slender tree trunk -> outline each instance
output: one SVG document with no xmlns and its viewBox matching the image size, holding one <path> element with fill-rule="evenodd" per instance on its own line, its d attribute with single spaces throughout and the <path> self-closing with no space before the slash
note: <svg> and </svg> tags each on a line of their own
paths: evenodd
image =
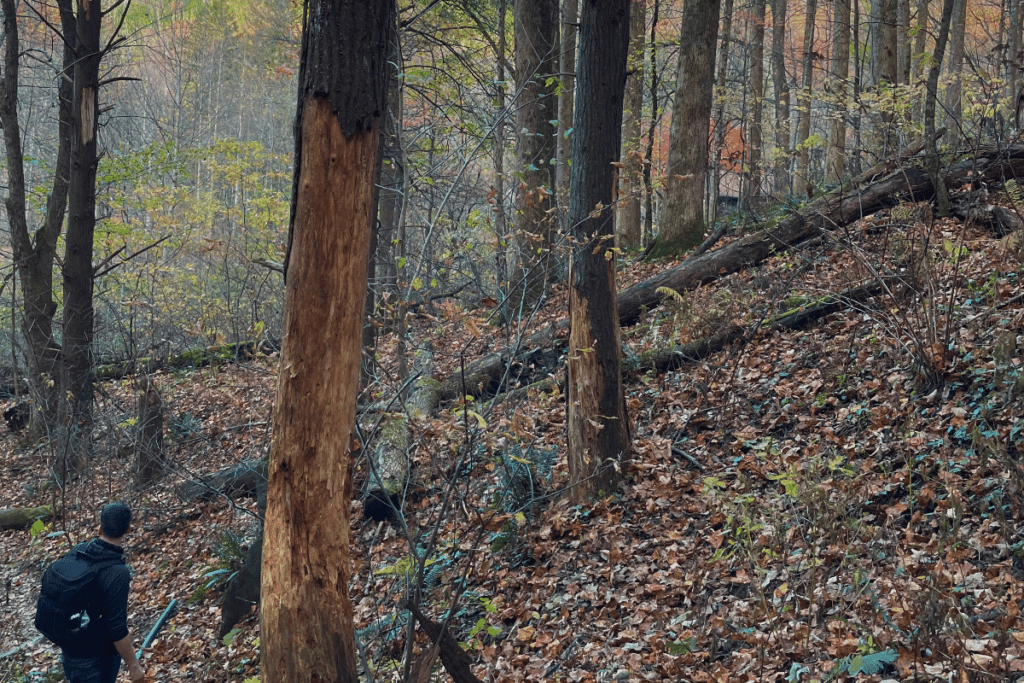
<svg viewBox="0 0 1024 683">
<path fill-rule="evenodd" d="M 560 31 L 560 69 L 561 89 L 558 105 L 558 114 L 559 126 L 557 144 L 557 155 L 558 161 L 556 179 L 558 190 L 557 199 L 563 221 L 563 229 L 567 229 L 567 208 L 569 200 L 570 174 L 571 134 L 574 112 L 575 79 L 576 67 L 576 47 L 578 28 L 579 0 L 562 0 Z"/>
<path fill-rule="evenodd" d="M 579 105 L 574 116 L 570 217 L 573 241 L 569 283 L 570 330 L 568 370 L 568 457 L 572 500 L 582 503 L 611 492 L 618 482 L 620 462 L 629 446 L 629 429 L 621 378 L 621 348 L 616 303 L 614 246 L 614 166 L 619 154 L 629 35 L 630 0 L 583 0 L 580 28 L 580 54 L 578 80 Z"/>
<path fill-rule="evenodd" d="M 495 170 L 495 178 L 493 204 L 494 222 L 496 239 L 497 285 L 502 294 L 508 294 L 510 287 L 509 278 L 508 255 L 509 238 L 504 208 L 505 188 L 505 170 L 504 166 L 505 144 L 505 126 L 503 120 L 495 125 L 493 133 L 494 141 L 493 161 Z M 507 0 L 498 0 L 498 33 L 496 62 L 497 84 L 496 93 L 497 115 L 503 118 L 506 105 L 505 90 L 506 28 Z"/>
<path fill-rule="evenodd" d="M 942 181 L 941 166 L 937 151 L 935 139 L 935 121 L 939 74 L 947 43 L 955 4 L 961 0 L 944 0 L 941 18 L 929 74 L 924 112 L 924 121 L 926 148 L 926 164 L 928 172 L 933 179 L 937 198 L 936 217 L 944 217 L 950 215 L 950 204 L 946 184 Z"/>
<path fill-rule="evenodd" d="M 878 160 L 886 158 L 898 149 L 898 142 L 894 125 L 894 118 L 896 92 L 894 88 L 897 81 L 897 54 L 898 50 L 896 25 L 897 19 L 896 4 L 897 0 L 872 0 L 871 35 L 872 44 L 871 53 L 872 84 L 879 102 L 877 114 L 873 123 L 874 135 L 872 150 Z"/>
<path fill-rule="evenodd" d="M 0 4 L 4 17 L 4 54 L 3 77 L 0 87 L 0 124 L 4 133 L 8 192 L 5 202 L 15 263 L 20 280 L 23 307 L 20 325 L 23 338 L 30 392 L 35 404 L 30 420 L 30 434 L 39 438 L 55 424 L 59 387 L 57 383 L 60 348 L 53 336 L 53 321 L 58 308 L 53 296 L 53 266 L 58 238 L 61 233 L 66 212 L 71 151 L 73 80 L 69 77 L 58 78 L 58 147 L 51 191 L 42 224 L 33 237 L 29 234 L 21 131 L 17 108 L 19 81 L 20 45 L 14 0 L 3 0 Z M 62 29 L 68 38 L 64 45 L 63 61 L 65 73 L 70 73 L 74 65 L 75 17 L 61 8 Z"/>
<path fill-rule="evenodd" d="M 817 9 L 817 0 L 807 0 L 806 7 L 804 30 L 803 57 L 801 90 L 798 100 L 798 125 L 797 138 L 798 160 L 795 182 L 798 190 L 806 191 L 808 196 L 813 196 L 813 187 L 809 173 L 810 151 L 807 143 L 810 136 L 813 73 L 814 41 L 815 18 Z"/>
<path fill-rule="evenodd" d="M 97 136 L 99 72 L 101 55 L 100 34 L 103 14 L 100 0 L 81 0 L 77 6 L 75 30 L 78 40 L 74 70 L 74 89 L 71 121 L 73 126 L 68 197 L 68 224 L 63 271 L 63 355 L 60 375 L 61 399 L 58 403 L 58 420 L 55 443 L 57 456 L 55 467 L 58 476 L 64 478 L 81 467 L 91 454 L 92 441 L 93 365 L 92 345 L 94 332 L 93 285 L 93 239 L 96 221 L 96 179 L 98 164 Z M 62 13 L 71 11 L 70 0 L 61 0 Z"/>
<path fill-rule="evenodd" d="M 764 73 L 763 69 L 765 22 L 765 0 L 754 0 L 753 7 L 751 46 L 751 109 L 750 128 L 748 136 L 750 150 L 747 186 L 743 194 L 749 207 L 759 205 L 762 188 L 763 143 L 763 129 Z"/>
<path fill-rule="evenodd" d="M 616 220 L 616 245 L 622 249 L 636 249 L 641 246 L 642 238 L 641 194 L 643 165 L 641 161 L 641 120 L 643 116 L 644 63 L 646 18 L 645 13 L 646 0 L 633 0 L 630 11 L 630 44 L 628 61 L 623 122 L 621 164 L 619 171 L 619 202 Z"/>
<path fill-rule="evenodd" d="M 516 195 L 516 238 L 519 248 L 520 271 L 511 301 L 513 313 L 528 311 L 542 300 L 547 285 L 556 228 L 555 219 L 555 178 L 557 146 L 557 109 L 556 89 L 553 80 L 557 62 L 557 38 L 555 31 L 558 14 L 558 0 L 516 0 L 514 14 L 515 56 L 518 99 L 516 103 L 516 118 L 518 166 L 518 183 Z"/>
<path fill-rule="evenodd" d="M 375 165 L 379 146 L 378 125 L 386 107 L 389 48 L 393 13 L 392 0 L 310 1 L 304 21 L 296 121 L 296 163 L 286 276 L 286 317 L 271 449 L 262 570 L 261 623 L 263 678 L 268 683 L 327 681 L 357 683 L 353 612 L 348 590 L 351 573 L 349 528 L 356 398 L 359 375 L 359 350 L 365 295 Z"/>
<path fill-rule="evenodd" d="M 947 72 L 949 80 L 944 99 L 945 121 L 944 125 L 950 130 L 949 142 L 954 148 L 964 135 L 962 116 L 962 74 L 965 51 L 965 43 L 967 0 L 956 0 L 950 25 L 948 50 L 949 56 Z"/>
<path fill-rule="evenodd" d="M 706 226 L 704 215 L 704 200 L 708 167 L 709 133 L 720 4 L 719 0 L 710 0 L 706 2 L 687 2 L 684 6 L 674 108 L 670 136 L 665 206 L 661 216 L 657 242 L 650 252 L 652 258 L 683 253 L 703 242 Z"/>
<path fill-rule="evenodd" d="M 729 125 L 726 111 L 727 89 L 727 80 L 730 57 L 733 5 L 733 0 L 723 0 L 720 29 L 721 40 L 717 62 L 717 71 L 713 88 L 715 109 L 712 121 L 714 128 L 714 145 L 711 153 L 709 178 L 710 182 L 707 211 L 708 220 L 713 223 L 718 215 L 718 203 L 721 191 L 721 180 L 723 173 L 731 171 L 731 163 L 724 171 L 722 162 Z"/>
<path fill-rule="evenodd" d="M 654 205 L 654 193 L 652 172 L 653 164 L 653 153 L 660 116 L 658 91 L 660 82 L 657 60 L 657 26 L 659 22 L 660 0 L 654 0 L 646 63 L 650 78 L 649 100 L 651 113 L 646 150 L 644 156 L 643 176 L 644 190 L 644 222 L 643 233 L 645 241 L 653 239 Z"/>
<path fill-rule="evenodd" d="M 1009 38 L 1009 51 L 1006 77 L 1010 87 L 1010 96 L 1009 101 L 1012 108 L 1021 96 L 1021 77 L 1024 66 L 1024 54 L 1022 54 L 1022 40 L 1024 40 L 1024 0 L 1008 0 L 1011 10 L 1008 24 Z"/>
<path fill-rule="evenodd" d="M 910 82 L 911 62 L 912 58 L 910 36 L 910 0 L 897 0 L 897 24 L 896 28 L 897 36 L 897 82 L 901 85 L 906 85 Z"/>
<path fill-rule="evenodd" d="M 849 73 L 850 25 L 851 0 L 835 0 L 834 10 L 832 56 L 832 89 L 835 100 L 835 110 L 829 128 L 828 148 L 826 166 L 826 180 L 830 182 L 840 182 L 845 175 L 846 118 L 847 114 L 846 107 Z"/>
<path fill-rule="evenodd" d="M 914 37 L 913 48 L 914 57 L 911 64 L 913 83 L 919 83 L 927 80 L 924 66 L 925 62 L 922 58 L 926 48 L 926 40 L 929 34 L 929 0 L 916 0 L 916 20 L 915 24 L 916 32 Z M 918 98 L 914 105 L 912 113 L 912 119 L 915 124 L 923 121 L 923 98 Z"/>
<path fill-rule="evenodd" d="M 771 0 L 773 24 L 773 32 L 771 58 L 775 100 L 775 119 L 776 159 L 774 165 L 774 178 L 773 187 L 776 195 L 792 193 L 792 184 L 790 174 L 791 145 L 790 106 L 790 94 L 785 62 L 787 0 Z"/>
</svg>

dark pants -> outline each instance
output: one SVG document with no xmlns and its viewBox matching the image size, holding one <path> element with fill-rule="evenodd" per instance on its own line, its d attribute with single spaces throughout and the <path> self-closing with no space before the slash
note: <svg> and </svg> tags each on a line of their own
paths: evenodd
<svg viewBox="0 0 1024 683">
<path fill-rule="evenodd" d="M 115 683 L 122 661 L 120 655 L 116 653 L 99 657 L 90 657 L 86 658 L 72 657 L 66 654 L 62 654 L 62 664 L 66 677 L 70 683 Z"/>
</svg>

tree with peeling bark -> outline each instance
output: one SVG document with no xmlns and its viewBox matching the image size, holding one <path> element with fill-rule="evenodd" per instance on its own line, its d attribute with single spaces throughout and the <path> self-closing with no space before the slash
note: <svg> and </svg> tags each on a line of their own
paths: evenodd
<svg viewBox="0 0 1024 683">
<path fill-rule="evenodd" d="M 577 105 L 575 109 L 569 217 L 573 245 L 569 279 L 569 303 L 571 322 L 568 361 L 568 459 L 572 500 L 581 504 L 613 490 L 618 480 L 619 464 L 629 445 L 629 429 L 621 378 L 621 343 L 616 305 L 614 232 L 614 209 L 615 165 L 619 156 L 629 34 L 630 0 L 583 0 L 579 33 L 579 61 L 577 75 Z"/>
<path fill-rule="evenodd" d="M 704 201 L 709 150 L 709 135 L 719 20 L 720 0 L 710 0 L 706 2 L 688 2 L 684 5 L 676 87 L 668 156 L 666 200 L 659 224 L 659 236 L 649 254 L 652 258 L 683 253 L 701 244 L 705 237 Z"/>
<path fill-rule="evenodd" d="M 268 683 L 303 681 L 357 681 L 352 606 L 349 597 L 350 564 L 349 509 L 352 492 L 353 434 L 359 376 L 361 326 L 363 318 L 379 127 L 386 105 L 389 48 L 395 14 L 392 0 L 309 0 L 304 10 L 296 126 L 296 156 L 286 274 L 286 316 L 272 437 L 261 583 L 262 675 Z"/>
</svg>

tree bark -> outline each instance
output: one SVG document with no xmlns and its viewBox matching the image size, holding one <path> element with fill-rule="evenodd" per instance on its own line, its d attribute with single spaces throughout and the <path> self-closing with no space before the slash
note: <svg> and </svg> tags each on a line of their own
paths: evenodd
<svg viewBox="0 0 1024 683">
<path fill-rule="evenodd" d="M 849 71 L 850 26 L 851 0 L 835 0 L 833 25 L 832 64 L 832 92 L 835 99 L 833 117 L 830 123 L 826 165 L 826 181 L 831 182 L 840 182 L 845 175 L 846 111 Z"/>
<path fill-rule="evenodd" d="M 1 0 L 0 5 L 4 15 L 4 57 L 3 78 L 0 84 L 0 125 L 4 132 L 8 190 L 5 201 L 14 259 L 21 284 L 23 307 L 20 326 L 25 343 L 25 355 L 28 368 L 27 378 L 34 403 L 29 431 L 38 438 L 54 426 L 59 388 L 57 383 L 60 348 L 53 335 L 53 320 L 58 308 L 53 296 L 53 266 L 58 238 L 62 230 L 67 204 L 71 148 L 73 80 L 67 77 L 58 78 L 58 146 L 54 175 L 43 221 L 33 238 L 28 231 L 25 176 L 20 123 L 17 111 L 20 49 L 15 0 Z M 61 15 L 65 38 L 63 61 L 65 72 L 71 71 L 75 60 L 74 46 L 76 39 L 73 14 L 68 16 L 63 5 Z"/>
<path fill-rule="evenodd" d="M 351 575 L 349 528 L 356 401 L 375 166 L 378 150 L 378 125 L 386 106 L 387 67 L 394 8 L 390 0 L 334 2 L 311 0 L 304 18 L 296 125 L 296 162 L 287 263 L 285 332 L 274 413 L 261 584 L 262 672 L 267 683 L 306 681 L 357 682 L 353 613 L 348 586 Z"/>
<path fill-rule="evenodd" d="M 165 465 L 163 443 L 163 403 L 154 381 L 145 374 L 136 380 L 138 410 L 137 415 L 134 466 L 136 485 L 145 486 L 157 480 L 163 473 Z"/>
<path fill-rule="evenodd" d="M 654 258 L 682 253 L 702 243 L 705 231 L 704 204 L 709 147 L 709 123 L 711 115 L 716 46 L 719 22 L 720 0 L 709 0 L 705 2 L 688 2 L 684 5 L 676 86 L 668 156 L 665 204 L 661 214 L 658 238 L 649 255 Z"/>
<path fill-rule="evenodd" d="M 962 118 L 962 74 L 965 51 L 967 0 L 956 0 L 949 29 L 948 47 L 949 55 L 947 66 L 947 74 L 949 78 L 944 100 L 945 125 L 952 133 L 950 143 L 955 147 L 963 137 Z"/>
<path fill-rule="evenodd" d="M 934 135 L 939 73 L 946 47 L 956 0 L 944 0 L 941 18 L 927 83 L 924 110 L 924 121 L 925 139 L 928 143 L 926 164 L 929 172 L 935 178 L 941 177 L 940 171 L 941 167 Z M 935 189 L 937 196 L 937 206 L 935 214 L 938 218 L 948 216 L 950 212 L 950 205 L 948 193 L 944 183 L 937 183 Z"/>
<path fill-rule="evenodd" d="M 815 17 L 817 12 L 817 0 L 807 0 L 805 13 L 801 91 L 798 100 L 798 114 L 797 139 L 798 159 L 795 182 L 798 190 L 806 192 L 808 196 L 813 196 L 813 188 L 809 171 L 810 161 L 810 149 L 807 143 L 810 136 L 810 121 L 812 98 L 814 43 Z"/>
<path fill-rule="evenodd" d="M 76 38 L 72 116 L 72 142 L 68 199 L 68 226 L 65 240 L 66 248 L 63 266 L 63 352 L 60 376 L 61 398 L 58 403 L 55 471 L 62 480 L 81 468 L 92 452 L 93 355 L 92 346 L 94 329 L 93 289 L 94 285 L 92 257 L 96 217 L 96 179 L 98 164 L 99 71 L 101 56 L 100 37 L 103 14 L 100 0 L 82 0 L 77 3 L 77 13 L 72 9 L 72 0 L 59 0 L 62 16 L 74 14 Z"/>
<path fill-rule="evenodd" d="M 616 222 L 616 245 L 623 250 L 636 249 L 642 246 L 641 202 L 643 165 L 641 161 L 641 120 L 643 116 L 644 57 L 645 47 L 645 12 L 646 0 L 633 0 L 630 11 L 630 41 L 623 117 L 622 146 L 619 173 L 618 201 Z"/>
<path fill-rule="evenodd" d="M 619 476 L 618 463 L 629 446 L 629 431 L 621 378 L 621 345 L 616 307 L 613 197 L 616 163 L 619 154 L 628 47 L 630 0 L 584 0 L 580 26 L 580 55 L 577 81 L 578 103 L 574 118 L 573 159 L 569 216 L 573 242 L 569 280 L 569 304 L 571 323 L 568 368 L 568 457 L 572 500 L 581 503 L 613 490 Z M 705 122 L 705 159 L 707 141 Z"/>
<path fill-rule="evenodd" d="M 878 112 L 873 123 L 874 137 L 872 151 L 876 159 L 884 159 L 897 149 L 898 142 L 894 125 L 894 116 L 897 76 L 897 56 L 898 50 L 896 25 L 897 21 L 896 0 L 872 0 L 871 31 L 871 65 L 872 83 L 879 103 Z"/>
<path fill-rule="evenodd" d="M 558 104 L 558 117 L 559 123 L 557 147 L 558 163 L 556 177 L 558 192 L 557 200 L 563 220 L 563 230 L 568 228 L 567 208 L 569 200 L 570 178 L 570 168 L 569 163 L 572 145 L 571 134 L 573 124 L 575 89 L 576 57 L 579 9 L 579 0 L 562 0 L 560 34 L 560 70 L 561 88 Z"/>
<path fill-rule="evenodd" d="M 785 63 L 787 0 L 771 0 L 773 28 L 773 34 L 771 54 L 772 74 L 775 97 L 775 113 L 776 123 L 775 134 L 777 153 L 774 165 L 772 189 L 776 196 L 792 193 L 792 185 L 790 173 L 791 145 L 790 102 L 790 92 Z"/>
<path fill-rule="evenodd" d="M 519 247 L 519 272 L 511 294 L 510 311 L 513 315 L 529 311 L 543 298 L 550 270 L 556 226 L 555 205 L 556 165 L 552 163 L 557 154 L 557 103 L 555 83 L 557 48 L 556 30 L 558 13 L 558 0 L 516 0 L 514 12 L 515 56 L 518 99 L 515 103 L 518 163 L 515 222 L 516 241 Z"/>
<path fill-rule="evenodd" d="M 750 60 L 751 66 L 751 108 L 749 132 L 749 150 L 748 175 L 743 197 L 747 207 L 755 207 L 759 205 L 762 191 L 763 141 L 763 128 L 764 76 L 763 68 L 765 21 L 765 0 L 754 0 L 752 21 L 751 52 Z"/>
</svg>

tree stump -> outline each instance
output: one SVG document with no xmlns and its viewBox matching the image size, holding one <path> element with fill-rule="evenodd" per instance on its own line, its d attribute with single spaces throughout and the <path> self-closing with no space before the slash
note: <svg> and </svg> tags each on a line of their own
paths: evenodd
<svg viewBox="0 0 1024 683">
<path fill-rule="evenodd" d="M 136 380 L 135 385 L 138 392 L 138 411 L 135 440 L 135 456 L 134 463 L 135 481 L 138 486 L 144 486 L 152 483 L 161 476 L 164 470 L 164 454 L 162 441 L 163 433 L 163 402 L 154 382 L 150 376 L 141 376 Z"/>
</svg>

